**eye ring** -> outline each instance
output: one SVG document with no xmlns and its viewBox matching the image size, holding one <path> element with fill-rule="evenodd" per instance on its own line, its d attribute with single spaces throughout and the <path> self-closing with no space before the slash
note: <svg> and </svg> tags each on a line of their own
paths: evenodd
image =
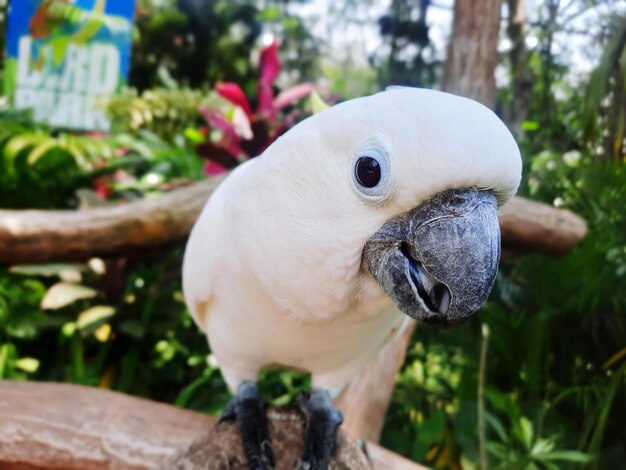
<svg viewBox="0 0 626 470">
<path fill-rule="evenodd" d="M 352 164 L 352 178 L 354 185 L 358 191 L 369 199 L 381 200 L 387 194 L 389 183 L 389 162 L 386 153 L 374 147 L 367 147 L 356 152 Z"/>
</svg>

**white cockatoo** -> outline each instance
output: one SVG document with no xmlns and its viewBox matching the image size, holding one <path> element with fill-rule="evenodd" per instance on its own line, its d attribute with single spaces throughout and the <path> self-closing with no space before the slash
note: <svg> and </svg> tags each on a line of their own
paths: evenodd
<svg viewBox="0 0 626 470">
<path fill-rule="evenodd" d="M 411 320 L 452 324 L 467 319 L 484 303 L 492 287 L 499 260 L 501 242 L 496 208 L 515 194 L 521 178 L 521 156 L 512 135 L 494 113 L 477 102 L 442 92 L 402 87 L 335 105 L 301 122 L 272 144 L 262 155 L 236 168 L 211 196 L 194 227 L 186 249 L 183 274 L 185 298 L 195 321 L 206 334 L 225 380 L 235 394 L 222 417 L 236 419 L 251 468 L 270 468 L 273 462 L 263 404 L 255 384 L 261 368 L 278 364 L 311 372 L 313 389 L 309 397 L 298 400 L 308 419 L 306 442 L 300 468 L 326 469 L 341 416 L 331 401 Z"/>
</svg>

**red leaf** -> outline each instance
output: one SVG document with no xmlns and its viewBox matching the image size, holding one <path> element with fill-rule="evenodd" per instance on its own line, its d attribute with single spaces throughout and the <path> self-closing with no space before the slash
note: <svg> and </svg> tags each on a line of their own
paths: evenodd
<svg viewBox="0 0 626 470">
<path fill-rule="evenodd" d="M 314 85 L 310 83 L 304 83 L 302 84 L 296 85 L 281 92 L 278 95 L 273 101 L 273 105 L 274 109 L 279 110 L 300 100 L 311 94 L 314 90 Z"/>
<path fill-rule="evenodd" d="M 233 104 L 242 108 L 250 120 L 252 118 L 252 111 L 248 100 L 239 85 L 231 82 L 223 82 L 216 85 L 215 89 L 218 94 Z"/>
<path fill-rule="evenodd" d="M 96 193 L 101 199 L 106 200 L 113 192 L 109 184 L 110 180 L 110 176 L 102 176 L 95 179 L 92 183 L 93 188 Z"/>
<path fill-rule="evenodd" d="M 117 157 L 120 157 L 126 155 L 129 151 L 130 149 L 127 147 L 119 147 L 114 151 L 114 155 Z"/>
<path fill-rule="evenodd" d="M 252 125 L 253 138 L 249 140 L 244 140 L 240 142 L 242 148 L 251 159 L 259 155 L 273 142 L 273 137 L 271 133 L 270 124 L 265 120 L 256 120 Z"/>
<path fill-rule="evenodd" d="M 223 131 L 225 135 L 231 136 L 236 138 L 237 136 L 235 129 L 232 123 L 217 111 L 210 109 L 203 108 L 199 111 L 205 118 L 208 124 L 213 128 L 219 129 Z"/>
<path fill-rule="evenodd" d="M 205 165 L 204 169 L 204 173 L 211 176 L 216 176 L 222 174 L 227 171 L 227 169 L 218 163 L 211 160 L 209 160 Z"/>
<path fill-rule="evenodd" d="M 201 109 L 200 111 L 206 119 L 209 125 L 213 128 L 221 130 L 223 132 L 223 136 L 219 144 L 219 146 L 225 149 L 234 156 L 237 157 L 245 153 L 240 146 L 240 139 L 236 132 L 235 128 L 232 123 L 223 116 L 214 110 L 206 109 Z"/>
<path fill-rule="evenodd" d="M 257 114 L 262 117 L 266 117 L 272 120 L 275 118 L 275 109 L 273 103 L 273 85 L 281 69 L 281 65 L 278 50 L 278 44 L 276 41 L 261 50 L 260 63 L 261 75 L 258 84 L 258 107 Z"/>
<path fill-rule="evenodd" d="M 211 142 L 206 142 L 195 147 L 199 156 L 213 161 L 228 169 L 234 168 L 239 165 L 240 162 L 235 155 L 232 155 L 228 150 L 221 146 L 212 144 Z"/>
</svg>

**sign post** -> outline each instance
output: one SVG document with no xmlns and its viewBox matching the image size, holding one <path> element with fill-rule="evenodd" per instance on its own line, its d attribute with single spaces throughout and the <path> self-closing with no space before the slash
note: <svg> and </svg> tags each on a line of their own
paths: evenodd
<svg viewBox="0 0 626 470">
<path fill-rule="evenodd" d="M 5 89 L 12 97 L 16 109 L 32 109 L 35 121 L 59 128 L 108 131 L 111 127 L 104 108 L 108 98 L 122 89 L 126 83 L 129 70 L 134 0 L 12 0 L 9 6 L 7 42 L 7 60 L 5 64 Z"/>
</svg>

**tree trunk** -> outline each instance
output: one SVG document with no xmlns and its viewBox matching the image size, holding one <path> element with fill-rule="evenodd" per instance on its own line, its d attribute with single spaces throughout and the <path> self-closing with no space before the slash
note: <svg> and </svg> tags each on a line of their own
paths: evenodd
<svg viewBox="0 0 626 470">
<path fill-rule="evenodd" d="M 528 113 L 533 94 L 534 75 L 529 65 L 529 53 L 526 47 L 527 0 L 508 0 L 509 14 L 507 29 L 507 34 L 511 42 L 511 49 L 509 53 L 509 58 L 511 63 L 512 83 L 512 95 L 508 120 L 509 125 L 516 137 L 522 137 L 522 125 Z"/>
<path fill-rule="evenodd" d="M 502 0 L 455 0 L 453 28 L 448 50 L 448 55 L 444 68 L 442 84 L 442 90 L 477 100 L 492 109 L 495 104 L 496 93 L 494 72 L 497 64 L 497 46 L 501 17 Z"/>
</svg>

